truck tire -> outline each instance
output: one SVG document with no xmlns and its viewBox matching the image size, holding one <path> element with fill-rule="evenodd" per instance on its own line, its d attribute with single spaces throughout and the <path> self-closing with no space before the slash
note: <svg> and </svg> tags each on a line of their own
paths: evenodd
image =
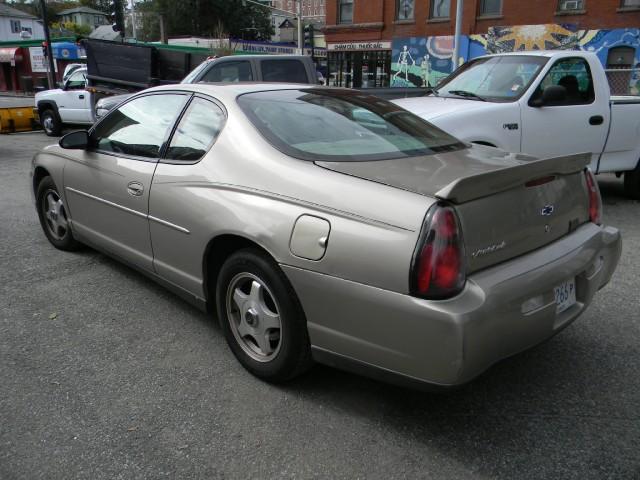
<svg viewBox="0 0 640 480">
<path fill-rule="evenodd" d="M 624 177 L 624 188 L 626 195 L 633 199 L 640 200 L 640 163 L 635 170 L 625 172 Z"/>
<path fill-rule="evenodd" d="M 60 136 L 62 132 L 62 123 L 59 117 L 56 112 L 52 109 L 45 109 L 40 114 L 40 122 L 47 136 Z"/>
</svg>

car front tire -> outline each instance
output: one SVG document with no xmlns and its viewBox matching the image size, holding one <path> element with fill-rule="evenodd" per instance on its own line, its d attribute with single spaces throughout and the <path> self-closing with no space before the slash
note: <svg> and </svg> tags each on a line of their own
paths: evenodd
<svg viewBox="0 0 640 480">
<path fill-rule="evenodd" d="M 284 273 L 272 259 L 257 249 L 245 249 L 232 254 L 223 265 L 218 278 L 216 292 L 216 301 L 218 318 L 226 339 L 234 355 L 247 370 L 256 376 L 267 381 L 280 382 L 291 379 L 307 370 L 312 364 L 310 346 L 304 313 L 297 297 Z"/>
<path fill-rule="evenodd" d="M 81 247 L 81 244 L 73 237 L 67 212 L 65 206 L 57 188 L 51 177 L 48 176 L 43 178 L 38 186 L 36 194 L 37 211 L 41 225 L 46 237 L 53 246 L 61 250 L 70 251 L 74 251 Z"/>
<path fill-rule="evenodd" d="M 40 122 L 47 136 L 60 136 L 62 132 L 62 123 L 57 114 L 53 109 L 47 109 L 40 113 Z"/>
</svg>

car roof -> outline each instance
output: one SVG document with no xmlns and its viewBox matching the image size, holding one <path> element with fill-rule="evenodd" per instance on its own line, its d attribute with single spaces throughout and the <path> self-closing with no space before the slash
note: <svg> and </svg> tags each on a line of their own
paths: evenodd
<svg viewBox="0 0 640 480">
<path fill-rule="evenodd" d="M 187 91 L 209 95 L 224 101 L 232 101 L 237 97 L 244 94 L 269 91 L 288 90 L 295 90 L 313 88 L 318 88 L 338 90 L 347 90 L 342 88 L 323 87 L 309 84 L 291 83 L 238 82 L 230 83 L 207 83 L 203 82 L 194 84 L 174 84 L 151 88 L 144 92 L 158 91 Z"/>
<path fill-rule="evenodd" d="M 529 51 L 520 51 L 500 53 L 495 54 L 485 55 L 485 57 L 504 56 L 543 56 L 547 57 L 560 56 L 575 56 L 576 54 L 583 55 L 595 55 L 592 53 L 579 50 L 533 50 Z"/>
</svg>

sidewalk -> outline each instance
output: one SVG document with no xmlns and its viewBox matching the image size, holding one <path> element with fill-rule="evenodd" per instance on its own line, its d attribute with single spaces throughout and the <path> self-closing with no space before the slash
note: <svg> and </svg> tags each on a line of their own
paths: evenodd
<svg viewBox="0 0 640 480">
<path fill-rule="evenodd" d="M 22 98 L 34 98 L 34 94 L 30 93 L 26 94 L 24 92 L 20 93 L 12 91 L 0 91 L 0 97 Z"/>
</svg>

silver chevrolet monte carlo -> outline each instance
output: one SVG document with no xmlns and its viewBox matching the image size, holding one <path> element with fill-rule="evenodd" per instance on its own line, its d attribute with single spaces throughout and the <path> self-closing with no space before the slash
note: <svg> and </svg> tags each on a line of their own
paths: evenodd
<svg viewBox="0 0 640 480">
<path fill-rule="evenodd" d="M 70 251 L 84 243 L 122 260 L 204 309 L 215 311 L 232 352 L 250 372 L 269 381 L 285 381 L 302 372 L 315 361 L 396 382 L 418 385 L 454 386 L 467 382 L 496 362 L 548 339 L 577 318 L 611 277 L 619 259 L 622 243 L 618 230 L 602 225 L 600 195 L 585 154 L 540 160 L 487 147 L 467 145 L 399 107 L 363 93 L 348 90 L 280 84 L 194 85 L 153 88 L 130 98 L 86 132 L 72 132 L 35 156 L 31 183 L 43 232 L 55 247 Z"/>
</svg>

